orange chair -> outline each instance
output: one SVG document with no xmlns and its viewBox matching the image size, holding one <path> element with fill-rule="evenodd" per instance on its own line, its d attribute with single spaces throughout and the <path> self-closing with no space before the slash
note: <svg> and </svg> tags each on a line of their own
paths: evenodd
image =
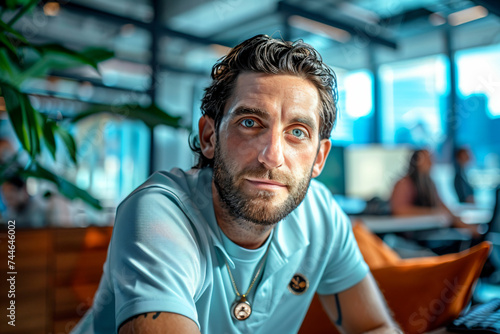
<svg viewBox="0 0 500 334">
<path fill-rule="evenodd" d="M 462 309 L 467 306 L 472 294 L 474 285 L 490 252 L 491 244 L 484 242 L 468 250 L 458 253 L 432 257 L 409 259 L 402 259 L 376 236 L 365 228 L 362 224 L 358 224 L 353 227 L 353 231 L 361 252 L 380 288 L 395 319 L 405 333 L 423 333 L 445 325 L 458 316 Z M 337 331 L 322 308 L 318 297 L 315 296 L 299 333 L 336 333 Z"/>
</svg>

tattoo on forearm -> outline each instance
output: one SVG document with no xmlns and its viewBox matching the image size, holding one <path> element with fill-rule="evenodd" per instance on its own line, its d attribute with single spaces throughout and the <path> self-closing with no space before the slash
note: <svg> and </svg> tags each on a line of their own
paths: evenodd
<svg viewBox="0 0 500 334">
<path fill-rule="evenodd" d="M 342 324 L 342 315 L 340 303 L 338 296 L 338 294 L 335 294 L 335 299 L 336 305 L 338 316 L 338 318 L 335 323 L 337 324 L 335 325 L 341 326 Z"/>
<path fill-rule="evenodd" d="M 136 319 L 142 316 L 145 318 L 147 318 L 148 314 L 151 314 L 149 313 L 142 313 L 144 314 L 140 314 L 130 317 L 125 323 Z M 152 317 L 153 320 L 157 319 L 161 312 L 156 312 Z"/>
<path fill-rule="evenodd" d="M 139 314 L 129 318 L 127 321 L 127 322 L 130 321 L 134 320 L 140 317 L 140 316 L 144 316 L 144 318 L 146 318 L 148 313 L 142 313 L 144 314 Z"/>
</svg>

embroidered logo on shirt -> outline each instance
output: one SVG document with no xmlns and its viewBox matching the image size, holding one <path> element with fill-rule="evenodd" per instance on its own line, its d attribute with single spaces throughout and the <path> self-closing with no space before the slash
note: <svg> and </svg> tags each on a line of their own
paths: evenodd
<svg viewBox="0 0 500 334">
<path fill-rule="evenodd" d="M 300 295 L 304 293 L 308 288 L 309 287 L 309 283 L 306 277 L 300 273 L 296 273 L 288 285 L 288 289 L 294 294 L 296 295 Z"/>
</svg>

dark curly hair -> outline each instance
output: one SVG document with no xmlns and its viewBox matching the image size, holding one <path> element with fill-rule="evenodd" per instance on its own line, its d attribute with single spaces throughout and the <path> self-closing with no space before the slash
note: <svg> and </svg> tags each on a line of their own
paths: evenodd
<svg viewBox="0 0 500 334">
<path fill-rule="evenodd" d="M 439 203 L 439 198 L 436 187 L 429 174 L 420 172 L 418 166 L 422 163 L 421 158 L 422 160 L 424 154 L 430 154 L 429 150 L 423 149 L 419 149 L 414 151 L 410 158 L 407 175 L 411 180 L 415 186 L 417 192 L 414 204 L 418 206 L 427 207 L 437 207 Z"/>
<path fill-rule="evenodd" d="M 212 82 L 205 90 L 201 106 L 202 115 L 206 115 L 214 120 L 215 128 L 218 132 L 225 106 L 233 91 L 238 75 L 243 72 L 250 72 L 272 74 L 282 74 L 295 75 L 311 81 L 318 90 L 322 106 L 320 113 L 320 140 L 329 138 L 337 117 L 337 87 L 335 73 L 323 62 L 321 57 L 315 49 L 301 40 L 289 42 L 272 38 L 266 35 L 258 35 L 243 42 L 232 49 L 227 55 L 223 57 L 213 66 L 211 74 Z M 194 168 L 213 167 L 213 159 L 206 158 L 201 152 L 198 135 L 196 135 L 190 139 L 190 146 L 193 151 L 198 154 L 198 161 Z"/>
</svg>

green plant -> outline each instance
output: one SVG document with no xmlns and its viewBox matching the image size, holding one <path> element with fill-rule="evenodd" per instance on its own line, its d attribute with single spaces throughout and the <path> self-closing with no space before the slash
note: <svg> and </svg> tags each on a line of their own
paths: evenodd
<svg viewBox="0 0 500 334">
<path fill-rule="evenodd" d="M 70 124 L 50 117 L 36 110 L 31 103 L 28 95 L 22 88 L 24 82 L 31 78 L 47 76 L 52 70 L 63 70 L 85 65 L 91 66 L 98 71 L 98 63 L 114 56 L 113 52 L 100 48 L 88 48 L 78 52 L 56 44 L 33 45 L 18 31 L 14 28 L 14 24 L 37 5 L 38 0 L 8 0 L 0 2 L 0 99 L 4 98 L 6 110 L 15 133 L 23 149 L 28 153 L 30 160 L 26 166 L 16 166 L 14 158 L 10 163 L 0 167 L 0 184 L 7 170 L 20 174 L 25 177 L 33 177 L 50 181 L 56 184 L 62 194 L 71 199 L 80 198 L 96 208 L 101 208 L 99 201 L 84 190 L 46 168 L 39 163 L 42 146 L 46 147 L 55 161 L 56 157 L 56 137 L 60 138 L 70 156 L 73 163 L 77 165 L 77 146 L 73 137 L 68 128 Z M 71 124 L 93 115 L 105 112 L 110 112 L 124 117 L 140 119 L 151 128 L 158 124 L 163 124 L 175 127 L 180 127 L 180 118 L 171 116 L 164 112 L 154 105 L 145 108 L 138 105 L 123 105 L 117 106 L 96 105 L 75 117 Z M 9 12 L 13 14 L 11 19 L 6 22 L 2 19 Z"/>
</svg>

